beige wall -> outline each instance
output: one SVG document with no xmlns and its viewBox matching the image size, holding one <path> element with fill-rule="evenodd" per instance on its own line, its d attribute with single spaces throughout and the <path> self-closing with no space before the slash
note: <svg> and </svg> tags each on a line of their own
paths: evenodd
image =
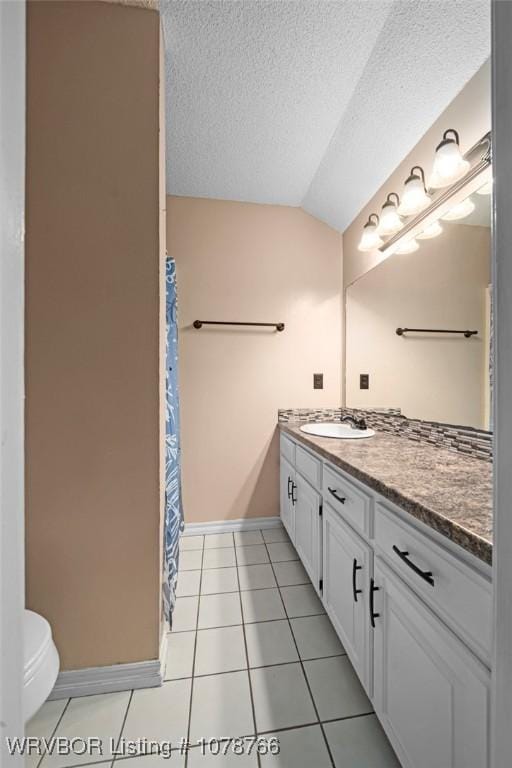
<svg viewBox="0 0 512 768">
<path fill-rule="evenodd" d="M 159 351 L 159 159 L 158 133 L 159 19 L 157 12 L 94 2 L 28 2 L 28 34 L 26 352 L 27 605 L 50 620 L 64 669 L 137 661 L 158 657 L 160 604 Z"/>
<path fill-rule="evenodd" d="M 194 522 L 278 515 L 278 446 L 275 427 L 278 407 L 340 406 L 341 303 L 341 235 L 297 208 L 185 198 L 168 197 L 168 251 L 177 261 L 180 345 L 180 371 L 184 506 L 186 522 Z M 235 328 L 193 330 L 191 326 L 195 319 L 285 322 L 287 327 L 283 333 Z M 324 372 L 325 389 L 313 391 L 312 380 L 314 372 Z"/>
<path fill-rule="evenodd" d="M 378 251 L 367 253 L 360 253 L 357 249 L 363 227 L 371 212 L 379 213 L 388 193 L 394 190 L 400 194 L 412 166 L 419 165 L 423 167 L 428 180 L 432 165 L 436 146 L 447 128 L 454 128 L 459 131 L 462 151 L 466 151 L 491 129 L 491 114 L 490 65 L 487 61 L 431 127 L 426 132 L 422 139 L 371 199 L 343 234 L 344 268 L 344 285 L 348 286 L 383 259 L 383 255 Z M 385 136 L 380 137 L 376 136 L 376 141 L 385 141 Z"/>
<path fill-rule="evenodd" d="M 486 289 L 490 281 L 490 228 L 445 222 L 443 233 L 434 240 L 422 241 L 419 251 L 406 255 L 394 254 L 347 289 L 346 297 L 346 402 L 349 407 L 400 407 L 405 415 L 415 418 L 488 428 L 484 399 L 488 393 L 484 387 L 487 368 Z M 423 327 L 467 328 L 479 331 L 479 335 L 470 339 L 452 336 L 420 335 L 396 336 L 395 329 L 402 326 Z M 370 390 L 359 390 L 359 373 L 370 373 Z"/>
</svg>

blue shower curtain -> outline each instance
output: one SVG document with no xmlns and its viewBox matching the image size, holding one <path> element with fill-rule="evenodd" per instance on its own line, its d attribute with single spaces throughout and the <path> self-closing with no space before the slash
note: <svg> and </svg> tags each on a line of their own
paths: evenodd
<svg viewBox="0 0 512 768">
<path fill-rule="evenodd" d="M 179 549 L 178 551 L 179 535 L 183 527 L 180 468 L 179 413 L 178 378 L 177 290 L 176 289 L 176 267 L 174 259 L 167 258 L 166 263 L 166 424 L 165 447 L 165 497 L 163 579 L 163 610 L 166 621 L 171 625 L 176 590 Z"/>
</svg>

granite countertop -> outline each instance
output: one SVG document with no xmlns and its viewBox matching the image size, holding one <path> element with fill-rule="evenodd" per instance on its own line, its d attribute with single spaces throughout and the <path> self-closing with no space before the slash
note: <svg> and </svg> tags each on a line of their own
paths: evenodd
<svg viewBox="0 0 512 768">
<path fill-rule="evenodd" d="M 479 459 L 467 457 L 457 452 L 422 444 L 377 430 L 375 436 L 367 439 L 341 440 L 308 435 L 300 431 L 298 423 L 289 422 L 278 424 L 281 430 L 345 471 L 415 517 L 487 563 L 492 563 L 492 464 Z"/>
</svg>

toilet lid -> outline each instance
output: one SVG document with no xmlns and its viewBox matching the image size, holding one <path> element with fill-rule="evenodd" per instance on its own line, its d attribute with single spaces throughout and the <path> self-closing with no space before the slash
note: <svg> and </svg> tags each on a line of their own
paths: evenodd
<svg viewBox="0 0 512 768">
<path fill-rule="evenodd" d="M 51 628 L 48 622 L 41 615 L 29 610 L 24 610 L 24 663 L 25 675 L 37 665 L 38 661 L 45 653 L 52 639 Z"/>
</svg>

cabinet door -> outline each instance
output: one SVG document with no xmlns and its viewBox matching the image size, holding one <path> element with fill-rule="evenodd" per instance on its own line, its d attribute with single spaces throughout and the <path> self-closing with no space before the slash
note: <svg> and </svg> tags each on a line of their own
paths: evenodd
<svg viewBox="0 0 512 768">
<path fill-rule="evenodd" d="M 370 547 L 342 519 L 329 505 L 325 504 L 323 514 L 323 597 L 325 608 L 366 691 L 371 697 L 371 637 L 369 629 L 368 608 L 368 594 L 372 556 Z"/>
<path fill-rule="evenodd" d="M 321 496 L 297 472 L 296 477 L 295 535 L 295 548 L 316 590 L 320 593 L 320 538 L 321 516 Z"/>
<path fill-rule="evenodd" d="M 295 501 L 296 497 L 295 474 L 295 470 L 287 460 L 281 454 L 280 461 L 280 512 L 282 521 L 292 542 L 295 542 Z"/>
<path fill-rule="evenodd" d="M 488 764 L 488 721 L 489 673 L 465 647 L 380 558 L 376 558 L 374 579 L 377 590 L 373 594 L 375 618 L 374 643 L 374 706 L 404 768 L 486 768 Z"/>
</svg>

